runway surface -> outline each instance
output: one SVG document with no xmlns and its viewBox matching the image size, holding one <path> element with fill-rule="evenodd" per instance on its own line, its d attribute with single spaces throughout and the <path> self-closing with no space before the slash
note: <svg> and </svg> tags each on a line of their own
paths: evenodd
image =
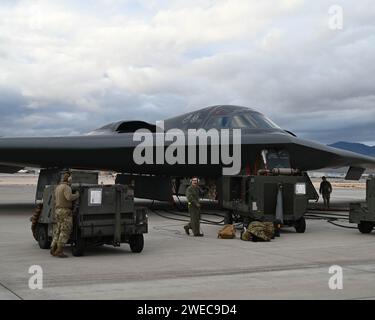
<svg viewBox="0 0 375 320">
<path fill-rule="evenodd" d="M 41 250 L 31 235 L 29 218 L 33 209 L 35 186 L 4 186 L 0 187 L 0 299 L 371 299 L 375 298 L 375 233 L 364 235 L 353 229 L 339 228 L 321 220 L 308 220 L 306 234 L 298 234 L 291 228 L 285 229 L 280 237 L 269 243 L 244 242 L 239 239 L 227 240 L 217 239 L 218 225 L 202 225 L 205 238 L 186 237 L 182 227 L 184 222 L 164 218 L 151 213 L 149 217 L 149 233 L 145 235 L 145 248 L 141 254 L 132 253 L 126 243 L 119 248 L 108 246 L 90 249 L 84 257 L 72 257 L 68 248 L 69 259 L 60 259 L 50 256 L 49 250 Z M 330 290 L 328 283 L 331 276 L 329 269 L 333 264 L 343 268 L 343 290 Z M 333 200 L 341 202 L 346 199 L 350 201 L 364 199 L 365 190 L 335 190 Z M 43 289 L 29 289 L 30 274 L 28 269 L 33 265 L 39 265 L 43 271 Z M 203 216 L 208 219 L 218 221 L 218 216 Z"/>
</svg>

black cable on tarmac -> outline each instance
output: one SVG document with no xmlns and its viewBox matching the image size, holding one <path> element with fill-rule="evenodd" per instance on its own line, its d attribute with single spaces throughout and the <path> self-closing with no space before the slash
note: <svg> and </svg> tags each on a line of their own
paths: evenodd
<svg viewBox="0 0 375 320">
<path fill-rule="evenodd" d="M 343 221 L 347 222 L 349 221 L 349 217 L 347 215 L 344 219 L 344 217 L 331 217 L 314 214 L 307 214 L 304 216 L 308 219 L 325 220 L 326 220 L 326 222 L 338 227 L 349 229 L 357 229 L 357 227 L 347 226 L 342 225 L 334 222 L 335 221 Z"/>
<path fill-rule="evenodd" d="M 163 210 L 164 212 L 178 216 L 189 218 L 189 219 L 187 219 L 175 218 L 164 215 L 159 212 L 155 211 L 157 210 L 150 209 L 152 212 L 161 217 L 166 219 L 178 221 L 189 222 L 190 216 L 175 213 L 171 213 L 166 210 Z M 224 223 L 224 219 L 220 221 L 213 221 L 206 219 L 200 219 L 202 224 L 215 225 L 221 225 Z"/>
</svg>

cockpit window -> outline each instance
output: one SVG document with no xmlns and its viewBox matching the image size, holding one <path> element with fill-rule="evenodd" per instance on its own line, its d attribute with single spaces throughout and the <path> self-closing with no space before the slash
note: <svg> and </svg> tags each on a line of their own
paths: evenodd
<svg viewBox="0 0 375 320">
<path fill-rule="evenodd" d="M 226 128 L 230 128 L 231 121 L 231 117 L 225 116 L 217 116 L 209 119 L 206 125 L 207 128 L 219 128 L 217 129 Z"/>
<path fill-rule="evenodd" d="M 251 113 L 247 113 L 237 114 L 233 116 L 221 116 L 211 117 L 207 122 L 205 126 L 207 129 L 214 128 L 220 129 L 227 128 L 238 128 L 261 129 L 281 129 L 277 125 L 260 113 L 253 112 Z"/>
<path fill-rule="evenodd" d="M 258 113 L 254 113 L 250 115 L 256 120 L 261 128 L 268 129 L 266 128 L 280 129 L 280 127 L 271 120 L 263 115 Z"/>
</svg>

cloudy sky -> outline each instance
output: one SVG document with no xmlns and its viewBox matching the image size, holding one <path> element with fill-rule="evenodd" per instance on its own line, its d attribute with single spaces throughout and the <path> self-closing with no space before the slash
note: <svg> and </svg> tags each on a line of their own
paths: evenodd
<svg viewBox="0 0 375 320">
<path fill-rule="evenodd" d="M 215 104 L 234 104 L 252 107 L 267 115 L 281 126 L 294 132 L 301 137 L 328 143 L 344 140 L 375 144 L 375 7 L 372 0 L 347 1 L 257 0 L 100 0 L 96 1 L 52 0 L 0 0 L 0 135 L 72 135 L 86 132 L 113 121 L 139 119 L 152 122 L 186 112 Z"/>
</svg>

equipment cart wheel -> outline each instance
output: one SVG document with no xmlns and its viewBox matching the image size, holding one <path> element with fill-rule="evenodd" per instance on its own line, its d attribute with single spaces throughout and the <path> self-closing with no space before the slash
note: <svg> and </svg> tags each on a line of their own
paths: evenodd
<svg viewBox="0 0 375 320">
<path fill-rule="evenodd" d="M 367 233 L 371 233 L 373 229 L 374 225 L 374 223 L 366 221 L 360 221 L 360 223 L 358 225 L 358 229 L 361 233 L 365 234 Z"/>
<path fill-rule="evenodd" d="M 306 221 L 304 217 L 301 217 L 300 219 L 295 222 L 295 226 L 294 226 L 297 233 L 304 233 L 306 229 Z"/>
<path fill-rule="evenodd" d="M 49 249 L 51 244 L 51 243 L 48 238 L 48 230 L 46 225 L 40 224 L 39 224 L 37 228 L 37 236 L 39 247 L 42 249 Z"/>
<path fill-rule="evenodd" d="M 80 233 L 79 235 L 78 233 L 77 238 L 72 244 L 72 252 L 73 256 L 79 257 L 84 255 L 85 247 L 85 240 L 80 237 Z"/>
<path fill-rule="evenodd" d="M 226 214 L 225 212 L 224 219 L 224 224 L 233 224 L 233 217 L 232 212 L 227 212 Z"/>
<path fill-rule="evenodd" d="M 139 253 L 143 250 L 144 244 L 144 239 L 143 234 L 133 234 L 135 235 L 131 235 L 129 240 L 129 244 L 132 252 Z"/>
</svg>

